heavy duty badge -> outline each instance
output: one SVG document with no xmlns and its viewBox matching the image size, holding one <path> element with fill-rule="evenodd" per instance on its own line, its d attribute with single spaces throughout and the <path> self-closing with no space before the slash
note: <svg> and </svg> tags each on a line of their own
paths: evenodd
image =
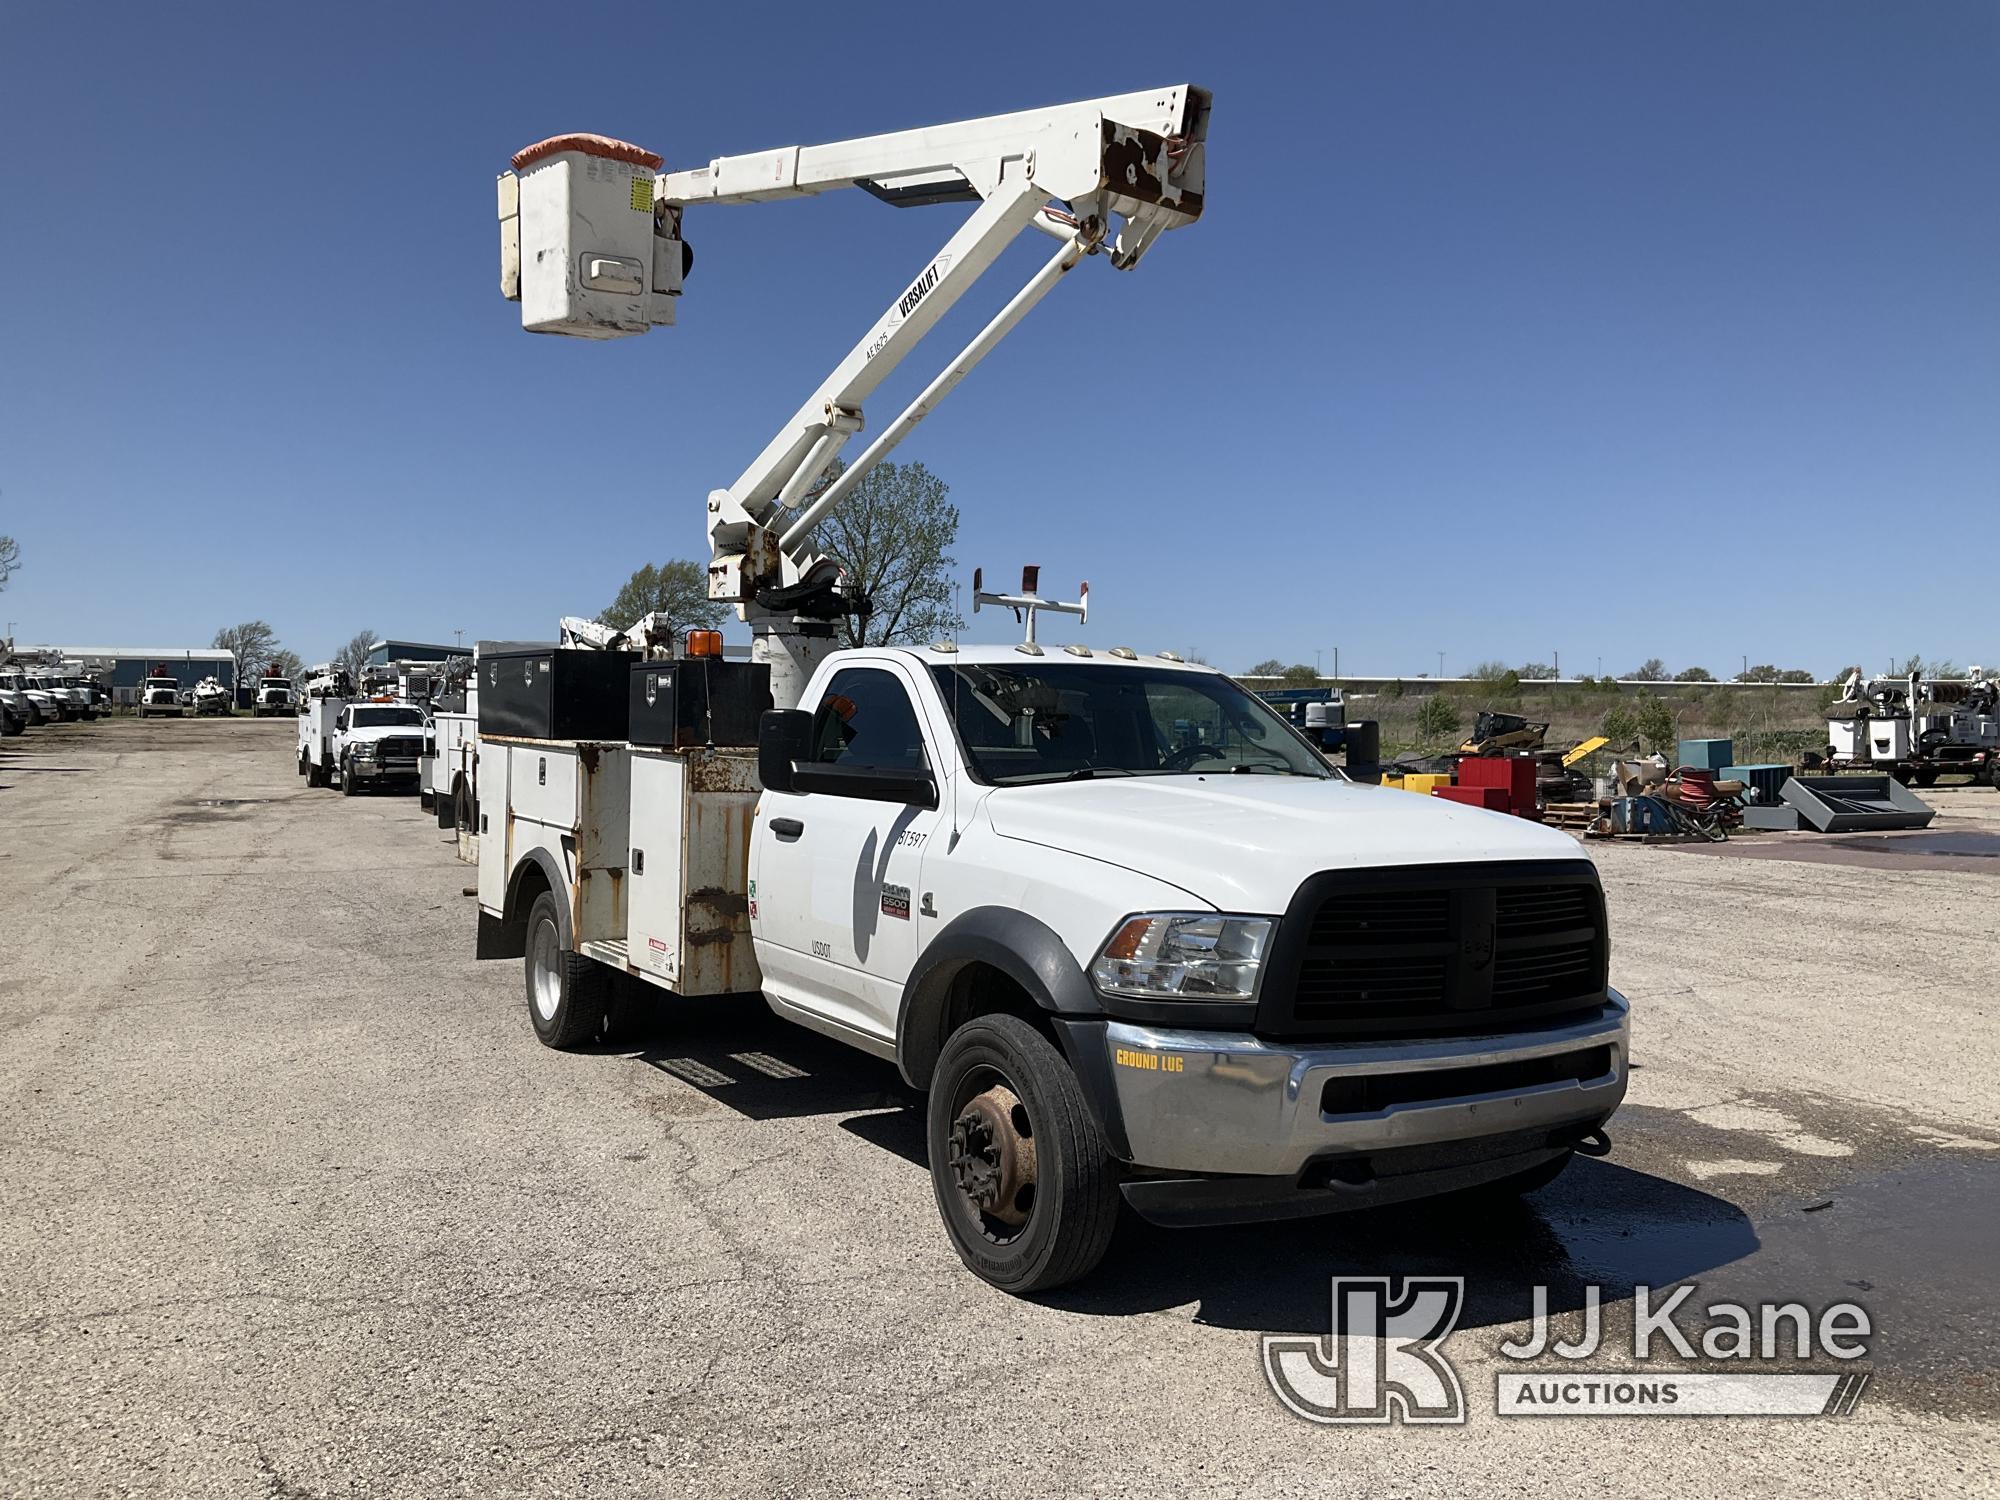
<svg viewBox="0 0 2000 1500">
<path fill-rule="evenodd" d="M 880 910 L 883 915 L 907 921 L 911 914 L 911 892 L 907 886 L 885 884 L 881 887 Z"/>
</svg>

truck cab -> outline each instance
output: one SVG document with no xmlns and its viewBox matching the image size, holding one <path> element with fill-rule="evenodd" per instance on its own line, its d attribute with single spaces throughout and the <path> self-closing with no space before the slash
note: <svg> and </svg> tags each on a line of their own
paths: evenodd
<svg viewBox="0 0 2000 1500">
<path fill-rule="evenodd" d="M 295 700 L 293 684 L 290 678 L 268 675 L 258 680 L 252 703 L 252 717 L 281 715 L 292 711 Z"/>
<path fill-rule="evenodd" d="M 331 749 L 335 776 L 344 795 L 353 796 L 367 785 L 416 784 L 425 739 L 426 715 L 415 705 L 371 699 L 345 703 L 334 721 Z"/>
<path fill-rule="evenodd" d="M 0 671 L 0 689 L 12 695 L 17 708 L 26 713 L 30 724 L 42 724 L 62 718 L 61 705 L 53 695 L 35 685 L 28 675 L 18 670 Z"/>
<path fill-rule="evenodd" d="M 145 679 L 142 686 L 137 711 L 139 718 L 166 716 L 183 717 L 185 710 L 181 700 L 179 681 L 171 676 L 155 675 Z"/>
<path fill-rule="evenodd" d="M 1022 1292 L 1075 1280 L 1104 1253 L 1117 1200 L 1168 1226 L 1294 1217 L 1460 1191 L 1525 1192 L 1592 1149 L 1626 1089 L 1628 1005 L 1609 985 L 1605 907 L 1595 868 L 1567 835 L 1508 816 L 1349 782 L 1273 710 L 1219 672 L 1165 657 L 981 647 L 842 651 L 822 662 L 796 710 L 766 714 L 752 778 L 743 751 L 690 751 L 660 796 L 637 746 L 509 745 L 503 831 L 481 845 L 482 952 L 502 928 L 526 963 L 530 1020 L 551 1046 L 585 1041 L 606 1002 L 606 967 L 685 995 L 755 989 L 776 1014 L 890 1061 L 928 1098 L 929 1157 L 942 1220 L 966 1265 L 996 1285 Z"/>
<path fill-rule="evenodd" d="M 94 699 L 85 689 L 69 687 L 60 677 L 45 673 L 30 672 L 26 679 L 29 689 L 45 694 L 54 704 L 59 718 L 64 721 L 96 718 Z"/>
</svg>

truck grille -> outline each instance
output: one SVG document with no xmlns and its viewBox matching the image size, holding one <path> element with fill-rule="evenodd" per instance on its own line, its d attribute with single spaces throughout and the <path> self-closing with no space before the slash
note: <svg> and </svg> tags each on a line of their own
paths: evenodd
<svg viewBox="0 0 2000 1500">
<path fill-rule="evenodd" d="M 418 737 L 389 737 L 379 741 L 380 753 L 384 759 L 414 759 L 419 757 L 422 751 L 423 740 Z"/>
<path fill-rule="evenodd" d="M 1607 984 L 1608 948 L 1602 893 L 1592 865 L 1566 862 L 1443 866 L 1371 873 L 1363 880 L 1338 871 L 1313 877 L 1302 886 L 1280 928 L 1259 1007 L 1257 1030 L 1276 1034 L 1346 1036 L 1474 1032 L 1601 1006 Z"/>
</svg>

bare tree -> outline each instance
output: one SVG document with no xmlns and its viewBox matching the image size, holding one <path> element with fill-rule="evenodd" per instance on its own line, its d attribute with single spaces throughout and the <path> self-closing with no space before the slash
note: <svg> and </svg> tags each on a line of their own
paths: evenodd
<svg viewBox="0 0 2000 1500">
<path fill-rule="evenodd" d="M 18 543 L 10 536 L 0 535 L 0 590 L 4 590 L 10 575 L 19 567 L 20 551 Z"/>
<path fill-rule="evenodd" d="M 298 682 L 302 679 L 305 665 L 297 653 L 288 649 L 278 648 L 270 654 L 265 664 L 266 670 L 272 672 L 276 675 Z"/>
<path fill-rule="evenodd" d="M 245 683 L 259 673 L 277 647 L 275 632 L 263 620 L 254 620 L 221 629 L 216 632 L 212 644 L 215 648 L 229 650 L 234 664 L 234 681 L 239 684 Z"/>
<path fill-rule="evenodd" d="M 1644 662 L 1641 666 L 1626 674 L 1626 680 L 1656 682 L 1669 680 L 1663 660 L 1659 658 L 1652 658 Z"/>
<path fill-rule="evenodd" d="M 956 536 L 960 514 L 948 499 L 949 487 L 922 464 L 883 462 L 868 472 L 840 506 L 814 529 L 815 545 L 845 568 L 850 586 L 873 602 L 873 614 L 840 622 L 843 645 L 854 646 L 917 642 L 947 636 L 965 623 L 954 605 L 951 550 Z M 815 496 L 842 471 L 836 462 L 815 489 Z"/>
<path fill-rule="evenodd" d="M 1244 675 L 1253 677 L 1280 676 L 1286 671 L 1286 663 L 1276 658 L 1269 658 L 1252 665 L 1245 669 Z"/>
<path fill-rule="evenodd" d="M 1531 662 L 1523 665 L 1518 671 L 1518 678 L 1523 681 L 1543 681 L 1557 679 L 1557 670 L 1553 665 L 1537 662 Z"/>
<path fill-rule="evenodd" d="M 370 653 L 378 642 L 377 634 L 370 628 L 358 632 L 336 652 L 333 658 L 333 664 L 346 670 L 350 677 L 358 677 Z"/>
</svg>

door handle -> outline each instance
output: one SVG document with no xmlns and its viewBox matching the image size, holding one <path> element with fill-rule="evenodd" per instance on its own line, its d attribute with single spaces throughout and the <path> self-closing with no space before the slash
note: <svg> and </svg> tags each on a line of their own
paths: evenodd
<svg viewBox="0 0 2000 1500">
<path fill-rule="evenodd" d="M 804 825 L 801 819 L 786 817 L 771 819 L 770 826 L 773 833 L 781 839 L 796 839 L 803 833 Z"/>
</svg>

